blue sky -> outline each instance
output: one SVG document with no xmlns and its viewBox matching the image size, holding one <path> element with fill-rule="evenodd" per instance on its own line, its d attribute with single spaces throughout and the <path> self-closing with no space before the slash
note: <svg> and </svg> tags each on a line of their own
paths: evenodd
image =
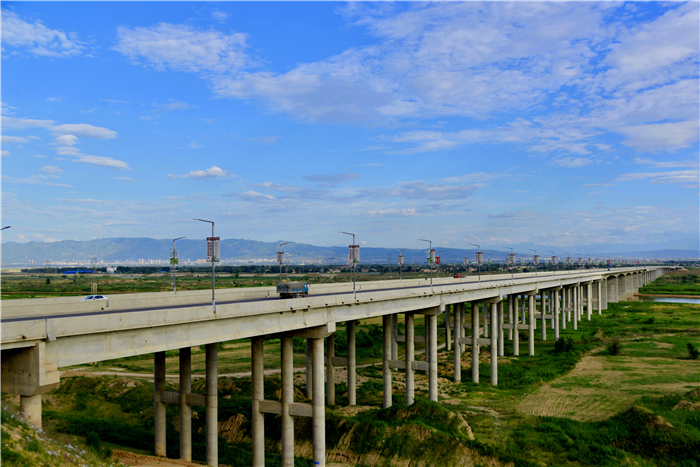
<svg viewBox="0 0 700 467">
<path fill-rule="evenodd" d="M 554 3 L 520 3 L 152 2 L 2 2 L 2 206 L 3 242 L 78 240 L 109 237 L 204 238 L 210 229 L 192 217 L 214 220 L 219 237 L 334 245 L 349 243 L 339 230 L 354 232 L 363 246 L 423 248 L 417 238 L 432 238 L 434 245 L 464 248 L 475 242 L 486 248 L 528 242 L 558 247 L 602 243 L 644 244 L 671 241 L 684 248 L 698 244 L 698 112 L 699 3 Z"/>
</svg>

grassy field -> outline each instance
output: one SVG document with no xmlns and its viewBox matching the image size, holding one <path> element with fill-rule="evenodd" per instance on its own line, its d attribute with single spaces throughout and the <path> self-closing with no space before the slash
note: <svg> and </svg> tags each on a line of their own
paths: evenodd
<svg viewBox="0 0 700 467">
<path fill-rule="evenodd" d="M 685 269 L 672 271 L 668 274 L 639 289 L 639 293 L 650 294 L 673 295 L 696 295 L 700 296 L 700 268 Z"/>
<path fill-rule="evenodd" d="M 511 342 L 506 343 L 506 356 L 499 358 L 499 387 L 489 386 L 489 347 L 480 352 L 481 384 L 452 382 L 452 352 L 439 352 L 439 403 L 428 402 L 427 376 L 416 374 L 416 405 L 405 407 L 403 372 L 393 371 L 393 407 L 380 410 L 383 393 L 381 364 L 381 330 L 378 318 L 359 323 L 358 354 L 362 367 L 358 369 L 358 407 L 348 407 L 344 374 L 339 372 L 336 406 L 326 409 L 328 466 L 410 465 L 619 466 L 697 467 L 700 448 L 700 360 L 691 359 L 687 344 L 700 348 L 700 305 L 633 301 L 609 304 L 608 310 L 580 323 L 578 331 L 562 330 L 559 346 L 551 338 L 543 343 L 536 331 L 536 356 L 527 356 L 526 333 L 521 333 L 520 357 L 513 357 Z M 47 431 L 100 439 L 104 447 L 151 452 L 153 441 L 153 412 L 152 355 L 72 368 L 62 379 L 60 387 L 44 397 L 44 418 Z M 251 388 L 249 376 L 219 378 L 220 463 L 233 466 L 251 465 Z M 250 341 L 235 341 L 222 344 L 219 355 L 219 374 L 234 374 L 250 372 Z M 311 420 L 295 418 L 296 465 L 311 466 Z M 266 415 L 266 465 L 279 466 L 280 421 L 276 416 Z M 178 407 L 168 403 L 168 457 L 179 457 Z M 195 459 L 204 460 L 204 409 L 196 406 L 193 424 L 193 452 Z M 279 368 L 279 339 L 265 340 L 265 369 Z M 265 398 L 279 400 L 281 388 L 279 374 L 265 376 Z M 305 381 L 302 373 L 295 378 L 295 401 L 305 401 Z M 204 372 L 202 349 L 193 349 L 193 368 L 196 376 Z M 304 365 L 304 340 L 297 340 L 294 347 L 296 368 Z M 143 373 L 147 377 L 94 376 L 102 371 Z M 463 379 L 469 380 L 471 357 L 469 347 L 462 360 Z M 177 353 L 171 352 L 167 358 L 167 374 L 177 374 Z M 336 342 L 339 356 L 344 354 L 344 328 L 340 325 Z M 204 393 L 204 378 L 194 378 L 193 392 Z M 167 380 L 168 390 L 178 390 L 177 378 Z M 612 342 L 620 342 L 619 352 L 614 356 L 609 349 Z M 423 334 L 422 320 L 417 320 L 417 335 Z M 2 403 L 12 405 L 17 399 L 7 398 Z M 440 326 L 440 340 L 444 343 L 444 327 Z"/>
</svg>

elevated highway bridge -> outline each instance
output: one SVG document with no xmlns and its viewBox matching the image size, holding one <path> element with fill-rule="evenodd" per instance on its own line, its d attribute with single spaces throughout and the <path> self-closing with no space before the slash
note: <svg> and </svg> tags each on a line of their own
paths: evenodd
<svg viewBox="0 0 700 467">
<path fill-rule="evenodd" d="M 207 465 L 218 465 L 217 436 L 217 343 L 239 339 L 251 339 L 251 363 L 253 387 L 253 466 L 264 466 L 264 413 L 281 414 L 283 466 L 294 465 L 294 416 L 313 417 L 313 465 L 325 466 L 325 404 L 335 405 L 335 365 L 348 367 L 348 400 L 354 406 L 356 397 L 355 321 L 382 316 L 384 335 L 383 346 L 384 408 L 392 404 L 392 372 L 398 370 L 406 372 L 406 404 L 414 403 L 414 373 L 421 370 L 428 374 L 430 400 L 438 401 L 437 316 L 444 313 L 446 345 L 454 354 L 455 381 L 461 381 L 461 357 L 468 344 L 472 350 L 472 381 L 478 382 L 479 348 L 485 345 L 491 349 L 491 384 L 498 384 L 498 356 L 503 356 L 506 342 L 511 341 L 514 355 L 520 355 L 519 331 L 527 330 L 528 355 L 535 354 L 535 330 L 540 327 L 539 339 L 546 340 L 548 328 L 555 340 L 567 325 L 577 329 L 578 322 L 606 309 L 608 303 L 629 298 L 642 286 L 668 272 L 669 267 L 646 267 L 638 268 L 600 269 L 476 277 L 358 282 L 356 295 L 348 283 L 311 285 L 309 297 L 280 300 L 273 287 L 216 290 L 216 306 L 211 303 L 211 291 L 168 292 L 115 295 L 107 301 L 82 302 L 78 297 L 67 297 L 2 301 L 2 392 L 20 395 L 21 410 L 32 424 L 41 428 L 41 395 L 55 387 L 61 378 L 59 368 L 137 355 L 154 353 L 155 455 L 165 455 L 165 403 L 180 405 L 180 450 L 182 459 L 191 460 L 191 405 L 206 406 L 207 446 Z M 263 337 L 273 335 L 281 337 L 282 401 L 263 399 Z M 311 403 L 294 402 L 292 366 L 292 337 L 307 338 L 306 391 Z M 191 393 L 191 347 L 206 346 L 206 394 Z M 165 391 L 165 351 L 180 350 L 180 392 Z M 348 357 L 334 355 L 334 335 L 337 323 L 347 323 Z M 425 317 L 425 336 L 414 335 L 415 316 Z M 415 342 L 425 342 L 426 361 L 415 361 Z M 403 314 L 405 334 L 399 336 L 397 323 Z M 399 360 L 398 345 L 405 345 L 405 357 Z"/>
</svg>

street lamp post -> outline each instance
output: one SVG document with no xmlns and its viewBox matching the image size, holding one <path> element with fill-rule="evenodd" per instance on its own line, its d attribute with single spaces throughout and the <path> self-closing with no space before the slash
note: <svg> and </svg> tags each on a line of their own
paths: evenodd
<svg viewBox="0 0 700 467">
<path fill-rule="evenodd" d="M 556 254 L 554 251 L 548 250 L 548 252 L 552 253 L 552 261 L 551 261 L 553 268 L 553 272 L 555 272 L 555 268 L 556 264 L 555 265 L 556 258 Z"/>
<path fill-rule="evenodd" d="M 176 240 L 187 238 L 184 236 L 173 239 L 173 244 L 171 261 L 171 265 L 173 277 L 173 289 L 175 296 L 176 294 L 176 270 L 178 262 L 178 258 L 176 249 L 175 248 L 175 244 Z"/>
<path fill-rule="evenodd" d="M 433 264 L 432 257 L 433 255 L 432 242 L 431 240 L 419 239 L 417 240 L 427 242 L 429 243 L 428 260 L 430 264 L 430 271 L 431 277 L 430 281 L 431 287 L 431 294 L 433 291 L 433 287 L 432 266 L 432 262 Z"/>
<path fill-rule="evenodd" d="M 469 245 L 477 246 L 477 253 L 475 256 L 475 257 L 477 264 L 478 269 L 479 285 L 480 283 L 480 263 L 481 265 L 480 256 L 480 245 L 476 244 L 471 244 Z"/>
<path fill-rule="evenodd" d="M 282 252 L 281 247 L 282 246 L 291 243 L 289 242 L 283 242 L 279 244 L 279 250 L 277 255 L 278 261 L 280 268 L 280 283 L 282 280 L 282 271 L 284 259 L 283 258 L 284 253 Z"/>
<path fill-rule="evenodd" d="M 193 220 L 204 222 L 211 223 L 212 227 L 212 234 L 210 243 L 211 241 L 211 251 L 212 273 L 212 299 L 213 313 L 216 314 L 215 293 L 215 265 L 219 258 L 216 257 L 216 250 L 215 245 L 218 240 L 215 236 L 215 225 L 214 221 L 211 221 L 197 218 L 193 218 Z"/>
<path fill-rule="evenodd" d="M 493 255 L 489 255 L 487 261 L 488 266 L 489 270 L 488 276 L 489 275 L 490 277 L 491 273 L 491 256 Z"/>
<path fill-rule="evenodd" d="M 339 233 L 345 234 L 347 235 L 351 235 L 353 239 L 353 242 L 351 246 L 352 257 L 348 256 L 352 261 L 353 285 L 353 295 L 355 301 L 356 299 L 356 292 L 355 277 L 356 259 L 358 255 L 354 254 L 357 252 L 354 250 L 360 248 L 355 242 L 355 234 L 346 232 L 339 231 Z"/>
<path fill-rule="evenodd" d="M 511 257 L 512 259 L 513 257 L 513 248 L 509 247 L 502 247 L 505 249 L 510 249 L 511 253 L 508 258 L 508 264 L 510 264 Z M 511 277 L 513 281 L 514 279 L 513 272 L 513 268 L 511 268 Z"/>
<path fill-rule="evenodd" d="M 406 251 L 406 249 L 400 249 L 399 251 L 398 262 L 400 270 L 400 280 L 402 280 L 402 266 L 404 262 L 403 251 Z"/>
<path fill-rule="evenodd" d="M 537 258 L 533 257 L 533 264 L 535 268 L 536 276 L 537 279 L 537 273 L 538 265 L 536 261 L 537 261 L 539 257 L 538 257 L 537 250 L 535 249 L 530 249 L 531 251 L 535 251 L 535 255 Z"/>
</svg>

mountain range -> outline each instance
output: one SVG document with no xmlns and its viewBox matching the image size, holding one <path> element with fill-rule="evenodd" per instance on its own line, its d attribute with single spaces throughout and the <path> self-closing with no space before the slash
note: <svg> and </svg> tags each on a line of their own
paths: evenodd
<svg viewBox="0 0 700 467">
<path fill-rule="evenodd" d="M 6 242 L 1 247 L 3 267 L 32 265 L 43 266 L 45 262 L 58 263 L 80 262 L 87 263 L 93 258 L 102 263 L 121 263 L 169 259 L 173 240 L 146 238 L 108 238 L 85 241 L 30 242 L 26 243 Z M 514 245 L 513 249 L 518 258 L 532 256 L 535 248 L 542 258 L 549 257 L 554 250 L 560 259 L 566 258 L 568 252 L 571 257 L 629 258 L 646 259 L 654 258 L 677 259 L 697 259 L 700 255 L 699 248 L 681 248 L 635 249 L 633 245 L 597 245 L 558 247 L 524 243 Z M 265 242 L 241 239 L 223 239 L 220 245 L 220 255 L 223 263 L 245 261 L 259 262 L 276 260 L 276 254 L 283 240 L 275 242 Z M 344 246 L 325 247 L 291 242 L 283 246 L 286 264 L 310 261 L 339 264 L 347 261 L 348 248 Z M 176 244 L 181 264 L 206 258 L 206 240 L 181 239 Z M 396 263 L 399 249 L 361 246 L 361 263 Z M 476 249 L 436 248 L 444 263 L 461 263 L 466 254 L 473 263 Z M 403 252 L 406 264 L 425 263 L 426 249 L 407 249 Z M 485 262 L 489 257 L 495 261 L 504 261 L 510 250 L 482 249 Z"/>
</svg>

